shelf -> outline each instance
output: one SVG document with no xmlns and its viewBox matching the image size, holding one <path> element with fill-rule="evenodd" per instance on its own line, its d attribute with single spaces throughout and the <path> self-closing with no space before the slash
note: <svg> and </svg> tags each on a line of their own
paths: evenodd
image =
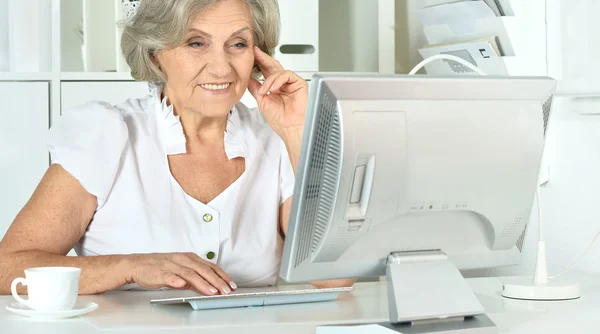
<svg viewBox="0 0 600 334">
<path fill-rule="evenodd" d="M 128 72 L 61 72 L 61 81 L 135 81 Z M 315 72 L 296 72 L 299 76 L 306 80 L 310 80 Z"/>
<path fill-rule="evenodd" d="M 437 24 L 423 27 L 423 31 L 427 45 L 444 45 L 458 43 L 466 43 L 470 41 L 486 39 L 496 37 L 502 54 L 497 57 L 485 58 L 472 56 L 470 61 L 466 56 L 462 58 L 471 62 L 489 75 L 512 76 L 547 76 L 546 41 L 545 2 L 541 0 L 532 0 L 523 5 L 520 1 L 512 0 L 502 0 L 503 7 L 508 12 L 517 16 L 486 17 L 474 20 L 465 30 L 456 30 L 454 26 L 446 24 Z M 474 74 L 449 62 L 432 62 L 425 66 L 427 74 L 449 75 Z"/>
<path fill-rule="evenodd" d="M 0 72 L 0 81 L 52 81 L 52 73 L 48 72 Z"/>
<path fill-rule="evenodd" d="M 61 81 L 134 81 L 129 72 L 62 72 L 60 78 L 61 76 Z"/>
</svg>

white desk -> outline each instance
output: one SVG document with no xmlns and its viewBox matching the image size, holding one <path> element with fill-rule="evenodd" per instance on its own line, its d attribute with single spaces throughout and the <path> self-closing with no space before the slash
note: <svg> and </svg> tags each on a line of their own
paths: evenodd
<svg viewBox="0 0 600 334">
<path fill-rule="evenodd" d="M 83 296 L 79 298 L 98 302 L 99 309 L 80 318 L 54 321 L 37 321 L 10 313 L 3 307 L 13 302 L 12 296 L 0 296 L 0 333 L 25 333 L 29 334 L 46 333 L 70 334 L 75 333 L 130 333 L 136 331 L 147 334 L 169 333 L 220 334 L 236 333 L 253 334 L 302 334 L 315 332 L 315 326 L 326 324 L 367 323 L 386 321 L 388 316 L 386 287 L 384 283 L 357 283 L 354 292 L 339 296 L 338 302 L 222 310 L 194 311 L 188 304 L 163 306 L 149 304 L 149 300 L 158 296 L 167 296 L 178 291 L 144 292 L 111 292 L 94 296 Z M 600 333 L 600 278 L 582 278 L 582 299 L 564 302 L 530 302 L 505 299 L 500 296 L 501 280 L 497 278 L 468 279 L 470 285 L 481 301 L 490 317 L 497 325 L 500 333 L 528 333 L 563 334 Z"/>
</svg>

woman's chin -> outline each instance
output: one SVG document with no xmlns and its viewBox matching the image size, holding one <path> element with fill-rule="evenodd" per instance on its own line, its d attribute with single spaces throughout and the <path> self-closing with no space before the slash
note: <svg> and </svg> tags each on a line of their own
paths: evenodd
<svg viewBox="0 0 600 334">
<path fill-rule="evenodd" d="M 199 113 L 206 117 L 215 118 L 219 118 L 226 117 L 232 109 L 233 107 L 239 100 L 235 99 L 231 99 L 226 101 L 208 101 L 204 98 L 201 102 L 197 103 L 190 109 Z"/>
<path fill-rule="evenodd" d="M 234 88 L 231 84 L 230 86 L 224 89 L 207 89 L 199 86 L 200 89 L 196 92 L 196 96 L 197 106 L 203 106 L 207 109 L 214 110 L 227 110 L 227 112 L 237 103 L 239 102 L 244 92 L 240 95 Z M 221 114 L 220 112 L 217 114 Z M 209 110 L 206 111 L 210 112 Z"/>
</svg>

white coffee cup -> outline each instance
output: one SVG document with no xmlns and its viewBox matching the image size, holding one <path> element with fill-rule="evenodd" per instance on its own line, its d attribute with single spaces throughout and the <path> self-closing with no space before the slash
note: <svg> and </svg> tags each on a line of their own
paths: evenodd
<svg viewBox="0 0 600 334">
<path fill-rule="evenodd" d="M 11 291 L 13 296 L 16 300 L 32 309 L 40 311 L 60 311 L 72 309 L 76 303 L 79 289 L 79 283 L 81 268 L 63 267 L 40 267 L 38 268 L 30 268 L 25 270 L 25 278 L 16 278 L 11 285 Z M 17 285 L 20 283 L 27 287 L 28 295 L 27 301 L 17 294 Z"/>
</svg>

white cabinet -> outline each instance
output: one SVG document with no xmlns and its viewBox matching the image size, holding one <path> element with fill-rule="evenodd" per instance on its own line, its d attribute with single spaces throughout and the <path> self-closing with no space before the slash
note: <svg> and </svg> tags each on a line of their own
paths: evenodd
<svg viewBox="0 0 600 334">
<path fill-rule="evenodd" d="M 45 82 L 0 82 L 0 101 L 2 101 L 0 129 L 0 183 L 2 187 L 0 206 L 0 237 L 3 236 L 17 214 L 28 200 L 48 167 L 49 163 L 49 156 L 47 151 L 46 142 L 49 120 L 49 84 Z"/>
<path fill-rule="evenodd" d="M 286 68 L 294 71 L 307 72 L 313 72 L 318 71 L 319 67 L 319 4 L 319 0 L 279 0 L 281 23 L 281 31 L 279 44 L 275 51 L 275 57 Z"/>
<path fill-rule="evenodd" d="M 126 99 L 131 98 L 143 97 L 149 93 L 148 87 L 148 83 L 142 82 L 130 82 L 125 81 L 121 82 L 61 82 L 61 109 L 64 110 L 81 105 L 94 100 L 107 102 L 113 105 L 123 103 Z"/>
</svg>

